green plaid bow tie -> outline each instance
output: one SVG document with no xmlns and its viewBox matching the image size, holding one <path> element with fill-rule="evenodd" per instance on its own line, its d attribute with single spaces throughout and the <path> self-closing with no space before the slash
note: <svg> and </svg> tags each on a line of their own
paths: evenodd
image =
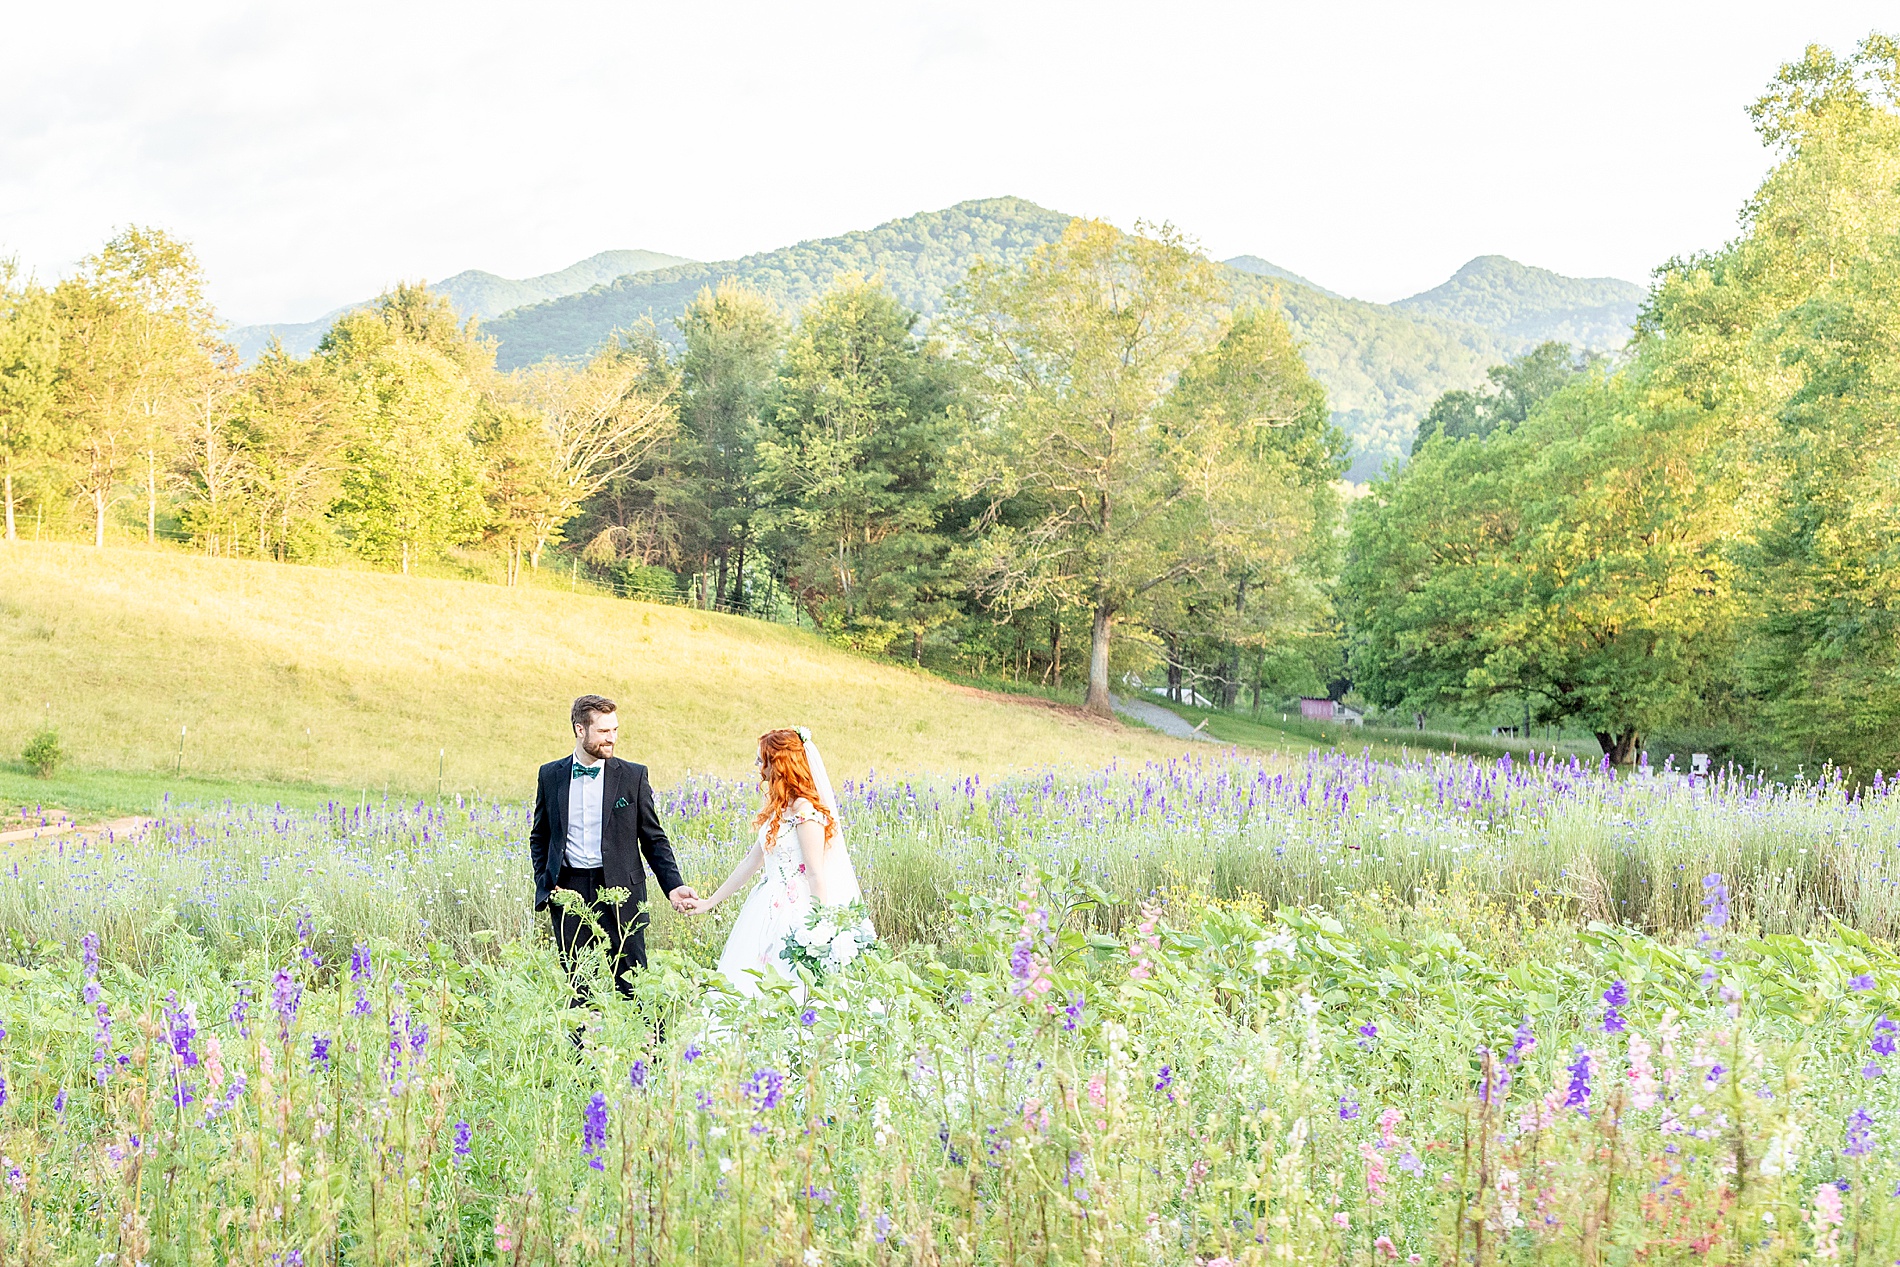
<svg viewBox="0 0 1900 1267">
<path fill-rule="evenodd" d="M 594 778 L 599 776 L 603 765 L 587 766 L 575 761 L 572 766 L 572 778 Z"/>
</svg>

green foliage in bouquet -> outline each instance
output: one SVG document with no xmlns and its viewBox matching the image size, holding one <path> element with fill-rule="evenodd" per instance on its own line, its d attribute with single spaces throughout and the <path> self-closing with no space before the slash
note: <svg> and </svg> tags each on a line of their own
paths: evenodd
<svg viewBox="0 0 1900 1267">
<path fill-rule="evenodd" d="M 814 908 L 803 927 L 787 936 L 780 956 L 794 974 L 808 975 L 814 982 L 845 970 L 868 951 L 883 949 L 862 902 L 855 901 L 837 906 Z"/>
</svg>

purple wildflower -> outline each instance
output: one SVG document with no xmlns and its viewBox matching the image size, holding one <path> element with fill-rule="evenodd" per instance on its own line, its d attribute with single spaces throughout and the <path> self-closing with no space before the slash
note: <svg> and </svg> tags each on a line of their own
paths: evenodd
<svg viewBox="0 0 1900 1267">
<path fill-rule="evenodd" d="M 629 1070 L 629 1084 L 631 1089 L 638 1090 L 645 1086 L 648 1075 L 648 1067 L 644 1059 L 635 1059 L 632 1063 Z"/>
<path fill-rule="evenodd" d="M 237 997 L 228 1014 L 228 1020 L 238 1031 L 240 1037 L 249 1037 L 248 1010 L 251 994 L 251 990 L 248 984 L 240 983 L 237 987 Z"/>
<path fill-rule="evenodd" d="M 1504 1058 L 1504 1063 L 1509 1066 L 1514 1066 L 1520 1063 L 1524 1055 L 1531 1051 L 1537 1045 L 1530 1019 L 1526 1015 L 1515 1032 L 1512 1045 Z"/>
<path fill-rule="evenodd" d="M 1896 1051 L 1896 1034 L 1900 1032 L 1900 1026 L 1883 1014 L 1875 1023 L 1873 1036 L 1870 1040 L 1870 1048 L 1877 1056 L 1892 1057 Z"/>
<path fill-rule="evenodd" d="M 817 1018 L 817 1013 L 815 1009 L 808 1006 L 800 1013 L 799 1018 L 801 1025 L 808 1027 L 815 1025 Z"/>
<path fill-rule="evenodd" d="M 1356 1044 L 1361 1050 L 1369 1050 L 1379 1037 L 1378 1026 L 1373 1022 L 1368 1022 L 1358 1028 L 1357 1032 L 1360 1036 Z"/>
<path fill-rule="evenodd" d="M 1064 1018 L 1063 1027 L 1064 1031 L 1073 1031 L 1077 1029 L 1085 1006 L 1085 996 L 1082 992 L 1078 991 L 1071 994 L 1069 1001 L 1063 1010 Z"/>
<path fill-rule="evenodd" d="M 315 1035 L 312 1040 L 310 1059 L 311 1068 L 320 1068 L 328 1072 L 330 1065 L 330 1051 L 332 1039 L 321 1035 Z"/>
<path fill-rule="evenodd" d="M 1711 873 L 1703 878 L 1705 894 L 1701 902 L 1705 910 L 1704 921 L 1710 928 L 1722 928 L 1727 922 L 1730 914 L 1729 899 L 1729 890 L 1720 873 Z"/>
<path fill-rule="evenodd" d="M 67 1107 L 67 1089 L 62 1085 L 57 1094 L 53 1106 L 55 1113 L 63 1126 Z"/>
<path fill-rule="evenodd" d="M 195 1026 L 195 1006 L 189 1003 L 180 1006 L 175 991 L 167 994 L 164 1010 L 170 1047 L 185 1068 L 196 1068 L 199 1064 L 199 1057 L 191 1047 L 197 1032 Z"/>
<path fill-rule="evenodd" d="M 1848 982 L 1850 989 L 1862 992 L 1871 991 L 1876 988 L 1876 981 L 1872 973 L 1861 973 L 1850 978 Z"/>
<path fill-rule="evenodd" d="M 280 1018 L 282 1039 L 287 1040 L 290 1028 L 296 1017 L 300 1004 L 302 985 L 285 969 L 279 969 L 272 979 L 272 1007 Z"/>
<path fill-rule="evenodd" d="M 597 1171 L 604 1171 L 604 1164 L 600 1154 L 605 1144 L 608 1120 L 608 1109 L 604 1094 L 596 1092 L 587 1104 L 583 1118 L 583 1142 L 582 1155 L 588 1158 L 588 1167 Z"/>
<path fill-rule="evenodd" d="M 1361 1106 L 1358 1101 L 1346 1096 L 1340 1096 L 1338 1107 L 1338 1116 L 1341 1121 L 1349 1121 L 1357 1119 L 1361 1113 Z"/>
<path fill-rule="evenodd" d="M 1842 1152 L 1847 1156 L 1857 1158 L 1865 1156 L 1873 1150 L 1875 1121 L 1864 1106 L 1856 1109 L 1847 1122 Z"/>
<path fill-rule="evenodd" d="M 694 1062 L 703 1055 L 702 1049 L 695 1043 L 689 1043 L 682 1054 L 684 1060 L 688 1063 Z"/>
<path fill-rule="evenodd" d="M 354 1016 L 367 1016 L 371 1010 L 367 994 L 367 986 L 373 980 L 374 968 L 370 947 L 365 943 L 359 943 L 352 948 L 350 971 L 351 980 L 356 986 L 355 995 L 351 1011 Z"/>
<path fill-rule="evenodd" d="M 455 1164 L 459 1166 L 465 1162 L 471 1152 L 472 1128 L 465 1119 L 455 1124 L 452 1151 Z"/>
<path fill-rule="evenodd" d="M 784 1077 L 775 1070 L 768 1068 L 758 1070 L 741 1087 L 742 1092 L 753 1102 L 756 1111 L 763 1112 L 776 1108 L 782 1099 Z"/>
<path fill-rule="evenodd" d="M 1591 1094 L 1590 1078 L 1593 1067 L 1592 1057 L 1583 1046 L 1577 1045 L 1574 1049 L 1576 1060 L 1566 1068 L 1571 1077 L 1563 1107 L 1575 1107 L 1581 1116 L 1588 1116 L 1587 1102 Z"/>
<path fill-rule="evenodd" d="M 1718 1086 L 1724 1075 L 1728 1072 L 1727 1067 L 1718 1062 L 1711 1066 L 1705 1078 L 1705 1084 L 1710 1087 Z"/>
<path fill-rule="evenodd" d="M 892 1224 L 887 1213 L 880 1212 L 873 1221 L 874 1240 L 878 1243 L 883 1244 L 889 1236 Z"/>
<path fill-rule="evenodd" d="M 100 941 L 96 932 L 88 932 L 82 938 L 83 971 L 86 979 L 90 980 L 97 977 L 100 965 L 99 953 Z"/>
</svg>

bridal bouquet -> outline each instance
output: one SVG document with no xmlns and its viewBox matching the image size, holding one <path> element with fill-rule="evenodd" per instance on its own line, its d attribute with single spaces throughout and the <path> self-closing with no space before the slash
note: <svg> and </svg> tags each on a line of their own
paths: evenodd
<svg viewBox="0 0 1900 1267">
<path fill-rule="evenodd" d="M 814 909 L 803 927 L 787 935 L 781 957 L 793 971 L 804 968 L 816 979 L 844 970 L 861 955 L 879 944 L 871 922 L 861 902 L 853 902 L 840 906 Z"/>
</svg>

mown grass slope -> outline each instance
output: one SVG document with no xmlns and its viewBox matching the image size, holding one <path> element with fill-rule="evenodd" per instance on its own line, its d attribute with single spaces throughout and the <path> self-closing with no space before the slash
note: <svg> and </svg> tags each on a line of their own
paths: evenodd
<svg viewBox="0 0 1900 1267">
<path fill-rule="evenodd" d="M 209 559 L 168 551 L 19 543 L 0 546 L 0 758 L 16 758 L 30 734 L 50 716 L 74 769 L 170 773 L 391 792 L 434 793 L 440 759 L 444 790 L 525 796 L 536 765 L 568 749 L 567 705 L 576 694 L 598 690 L 622 704 L 622 755 L 648 763 L 663 786 L 692 770 L 742 775 L 750 771 L 756 734 L 775 725 L 808 724 L 821 736 L 840 780 L 870 771 L 996 774 L 1048 764 L 1089 764 L 1178 753 L 1184 745 L 1143 730 L 1081 718 L 1039 705 L 1004 703 L 901 667 L 841 652 L 810 633 L 735 617 L 536 588 Z"/>
</svg>

